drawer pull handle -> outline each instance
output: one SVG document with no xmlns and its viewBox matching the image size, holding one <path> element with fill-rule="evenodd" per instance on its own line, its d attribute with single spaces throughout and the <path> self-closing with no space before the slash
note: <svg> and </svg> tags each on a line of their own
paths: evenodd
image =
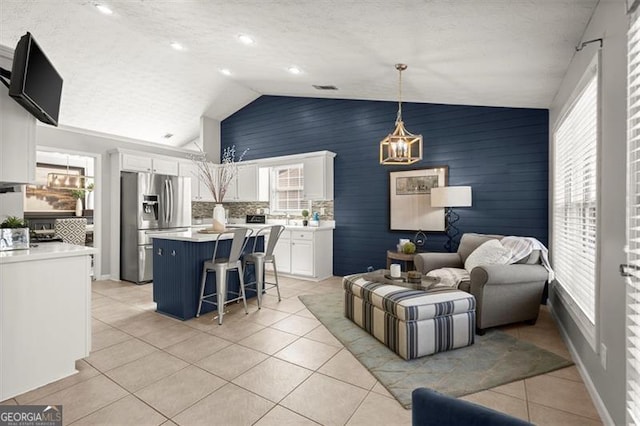
<svg viewBox="0 0 640 426">
<path fill-rule="evenodd" d="M 171 251 L 171 256 L 176 256 L 176 251 L 174 250 Z"/>
<path fill-rule="evenodd" d="M 160 256 L 164 255 L 163 254 L 163 250 L 162 248 L 158 248 L 157 254 Z"/>
</svg>

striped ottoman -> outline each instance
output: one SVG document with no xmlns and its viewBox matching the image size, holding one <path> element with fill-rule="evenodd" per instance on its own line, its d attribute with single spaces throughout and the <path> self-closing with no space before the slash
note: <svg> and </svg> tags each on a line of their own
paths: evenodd
<svg viewBox="0 0 640 426">
<path fill-rule="evenodd" d="M 415 290 L 399 286 L 368 281 L 359 274 L 343 277 L 343 285 L 345 300 L 345 316 L 354 322 L 403 358 L 407 360 L 452 349 L 468 346 L 474 343 L 475 323 L 475 299 L 471 294 L 453 289 L 430 291 Z"/>
</svg>

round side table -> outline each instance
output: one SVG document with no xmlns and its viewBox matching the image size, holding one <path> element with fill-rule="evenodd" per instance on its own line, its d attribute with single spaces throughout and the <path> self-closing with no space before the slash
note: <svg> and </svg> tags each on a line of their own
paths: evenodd
<svg viewBox="0 0 640 426">
<path fill-rule="evenodd" d="M 404 264 L 404 271 L 409 271 L 415 269 L 413 260 L 416 253 L 407 254 L 393 250 L 387 250 L 387 269 L 390 269 L 390 265 L 395 261 L 399 261 Z"/>
</svg>

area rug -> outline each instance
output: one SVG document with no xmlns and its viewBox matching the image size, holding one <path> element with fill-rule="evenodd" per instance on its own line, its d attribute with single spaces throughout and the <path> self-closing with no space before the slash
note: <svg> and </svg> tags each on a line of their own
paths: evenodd
<svg viewBox="0 0 640 426">
<path fill-rule="evenodd" d="M 496 330 L 488 330 L 484 336 L 476 335 L 474 345 L 412 360 L 405 361 L 377 340 L 344 316 L 343 309 L 343 292 L 298 296 L 306 306 L 320 321 L 380 382 L 405 408 L 411 407 L 411 392 L 418 387 L 427 387 L 446 394 L 457 397 L 481 391 L 497 386 L 570 366 L 573 362 L 555 354 Z"/>
</svg>

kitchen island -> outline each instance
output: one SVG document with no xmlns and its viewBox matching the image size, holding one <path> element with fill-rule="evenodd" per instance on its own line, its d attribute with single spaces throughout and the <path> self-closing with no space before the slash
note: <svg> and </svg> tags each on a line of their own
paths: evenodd
<svg viewBox="0 0 640 426">
<path fill-rule="evenodd" d="M 196 316 L 200 293 L 200 283 L 203 265 L 206 260 L 211 260 L 218 234 L 209 234 L 199 233 L 196 229 L 173 233 L 167 233 L 153 236 L 153 298 L 157 305 L 157 311 L 164 314 L 183 320 L 187 320 Z M 232 234 L 222 236 L 219 244 L 217 257 L 223 257 L 228 256 L 231 246 Z M 239 282 L 237 273 L 231 272 L 228 279 L 228 289 L 227 300 L 235 296 L 230 292 L 239 292 Z M 216 278 L 214 273 L 208 273 L 205 289 L 206 294 L 213 292 Z M 256 279 L 251 265 L 244 274 L 245 283 Z M 203 304 L 201 314 L 217 309 L 216 304 Z M 255 237 L 249 237 L 244 252 L 247 253 L 252 250 Z M 261 235 L 258 239 L 256 250 L 260 251 L 264 250 L 264 239 Z M 246 297 L 255 296 L 255 292 L 248 292 Z"/>
<path fill-rule="evenodd" d="M 0 400 L 4 400 L 76 373 L 75 362 L 88 356 L 91 349 L 91 255 L 97 253 L 96 249 L 78 245 L 51 242 L 34 245 L 28 250 L 0 251 Z"/>
</svg>

